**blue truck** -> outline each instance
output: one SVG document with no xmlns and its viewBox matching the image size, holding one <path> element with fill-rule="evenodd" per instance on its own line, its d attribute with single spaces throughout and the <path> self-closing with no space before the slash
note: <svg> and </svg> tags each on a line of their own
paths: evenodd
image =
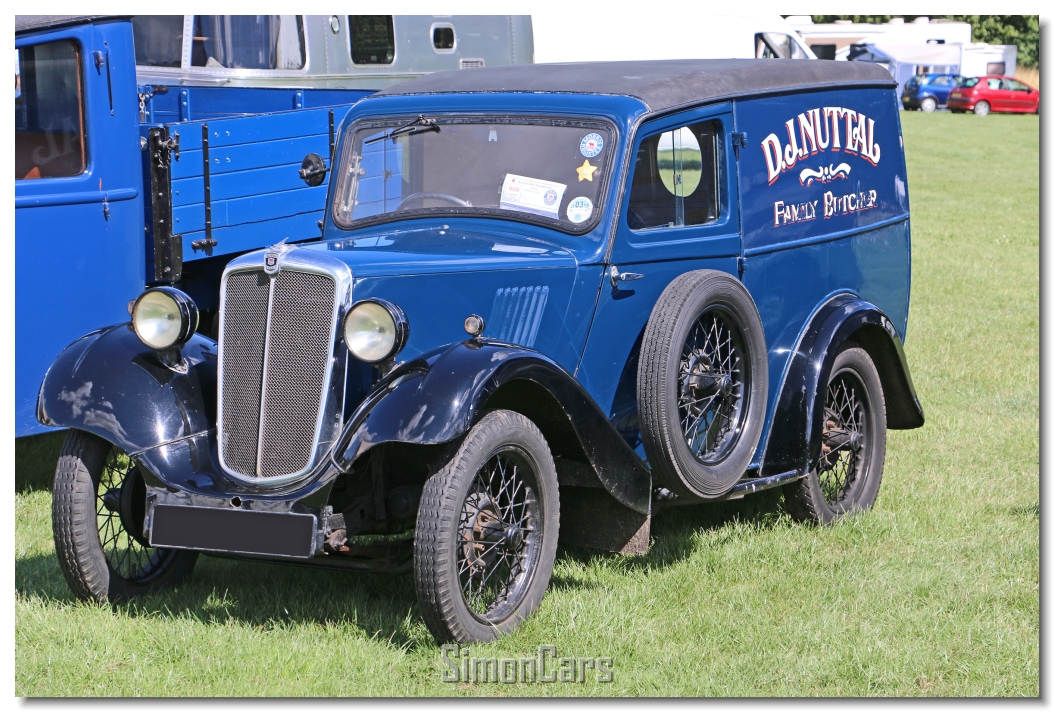
<svg viewBox="0 0 1054 712">
<path fill-rule="evenodd" d="M 648 551 L 653 513 L 664 507 L 715 502 L 780 487 L 795 519 L 826 524 L 874 505 L 883 479 L 887 429 L 915 429 L 925 422 L 905 357 L 911 274 L 911 217 L 895 81 L 873 64 L 742 59 L 515 66 L 437 73 L 394 85 L 355 104 L 339 127 L 321 241 L 298 245 L 281 242 L 229 261 L 221 276 L 218 340 L 196 331 L 201 310 L 190 293 L 168 286 L 148 288 L 135 300 L 128 322 L 90 332 L 59 355 L 44 381 L 36 413 L 42 425 L 70 428 L 55 476 L 53 522 L 58 561 L 73 592 L 84 599 L 121 600 L 175 585 L 190 575 L 199 554 L 396 574 L 412 572 L 423 620 L 438 641 L 485 642 L 514 629 L 542 603 L 559 541 L 636 555 Z"/>
<path fill-rule="evenodd" d="M 126 305 L 149 284 L 179 285 L 200 303 L 203 331 L 215 330 L 219 278 L 227 261 L 244 252 L 283 240 L 294 243 L 318 239 L 336 130 L 351 105 L 372 92 L 425 72 L 531 61 L 533 49 L 529 17 L 469 17 L 335 16 L 22 16 L 16 18 L 15 180 L 16 294 L 16 437 L 43 432 L 34 415 L 38 390 L 47 366 L 72 339 L 92 328 L 126 318 Z M 307 154 L 321 157 L 306 178 L 300 175 Z"/>
</svg>

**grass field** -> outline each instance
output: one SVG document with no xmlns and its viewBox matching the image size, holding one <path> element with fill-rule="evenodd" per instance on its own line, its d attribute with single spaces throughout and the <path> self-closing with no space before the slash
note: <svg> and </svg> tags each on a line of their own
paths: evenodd
<svg viewBox="0 0 1054 712">
<path fill-rule="evenodd" d="M 614 682 L 503 685 L 442 683 L 439 651 L 419 619 L 411 577 L 385 578 L 202 558 L 190 581 L 179 590 L 115 609 L 72 601 L 54 558 L 45 472 L 53 466 L 54 439 L 19 447 L 16 481 L 16 690 L 18 695 L 955 695 L 1038 696 L 1039 689 L 1039 126 L 1037 117 L 905 113 L 902 120 L 909 168 L 914 246 L 912 309 L 906 350 L 928 421 L 922 430 L 890 433 L 883 486 L 875 510 L 823 530 L 791 523 L 778 494 L 765 493 L 738 503 L 669 511 L 654 518 L 652 551 L 640 559 L 562 548 L 548 594 L 539 612 L 511 637 L 472 649 L 472 657 L 534 657 L 540 644 L 556 645 L 560 656 L 612 658 Z"/>
</svg>

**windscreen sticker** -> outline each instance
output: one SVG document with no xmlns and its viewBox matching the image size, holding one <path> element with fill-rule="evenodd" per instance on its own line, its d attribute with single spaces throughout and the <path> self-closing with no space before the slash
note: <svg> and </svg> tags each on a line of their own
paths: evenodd
<svg viewBox="0 0 1054 712">
<path fill-rule="evenodd" d="M 569 221 L 576 224 L 582 223 L 588 220 L 591 216 L 593 212 L 593 202 L 588 198 L 583 196 L 575 198 L 570 201 L 566 209 L 566 214 Z"/>
<path fill-rule="evenodd" d="M 594 172 L 598 170 L 599 166 L 594 166 L 589 163 L 588 159 L 586 159 L 581 167 L 576 168 L 578 175 L 578 181 L 580 182 L 584 180 L 592 181 Z"/>
<path fill-rule="evenodd" d="M 558 219 L 559 215 L 559 208 L 566 185 L 554 182 L 511 174 L 507 174 L 503 183 L 499 207 L 504 209 L 528 212 Z"/>
<path fill-rule="evenodd" d="M 604 145 L 603 137 L 597 133 L 591 133 L 583 137 L 580 144 L 580 151 L 583 156 L 587 158 L 592 158 L 601 153 Z"/>
</svg>

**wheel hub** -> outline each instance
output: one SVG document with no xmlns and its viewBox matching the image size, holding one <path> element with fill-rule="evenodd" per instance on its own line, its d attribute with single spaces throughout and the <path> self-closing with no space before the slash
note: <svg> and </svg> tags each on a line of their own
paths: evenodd
<svg viewBox="0 0 1054 712">
<path fill-rule="evenodd" d="M 717 394 L 727 396 L 731 391 L 733 383 L 731 377 L 727 374 L 713 372 L 711 360 L 704 353 L 696 353 L 689 360 L 688 371 L 682 385 L 682 396 L 695 400 Z"/>
<path fill-rule="evenodd" d="M 503 551 L 514 553 L 519 549 L 524 539 L 524 530 L 516 523 L 504 523 L 498 505 L 490 496 L 475 494 L 469 497 L 470 507 L 476 511 L 470 516 L 463 538 L 465 555 L 473 568 L 488 568 Z"/>
<path fill-rule="evenodd" d="M 464 548 L 466 558 L 472 567 L 486 568 L 497 558 L 503 545 L 507 545 L 506 527 L 502 520 L 498 506 L 490 496 L 475 494 L 469 497 L 469 503 L 474 512 L 469 518 L 468 526 L 464 530 Z"/>
</svg>

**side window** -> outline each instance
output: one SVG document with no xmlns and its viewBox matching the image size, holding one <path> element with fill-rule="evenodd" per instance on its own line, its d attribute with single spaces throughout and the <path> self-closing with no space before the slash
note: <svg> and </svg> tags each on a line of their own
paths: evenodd
<svg viewBox="0 0 1054 712">
<path fill-rule="evenodd" d="M 75 176 L 86 170 L 84 100 L 79 47 L 68 40 L 16 49 L 15 148 L 15 180 Z"/>
<path fill-rule="evenodd" d="M 936 77 L 932 80 L 932 84 L 936 86 L 949 86 L 951 83 L 951 78 L 943 75 Z"/>
<path fill-rule="evenodd" d="M 829 60 L 835 60 L 837 46 L 834 44 L 810 44 L 809 46 L 818 59 Z"/>
<path fill-rule="evenodd" d="M 348 16 L 351 60 L 355 65 L 390 64 L 394 61 L 395 47 L 393 16 Z"/>
<path fill-rule="evenodd" d="M 720 164 L 719 143 L 722 125 L 717 121 L 708 121 L 661 133 L 643 140 L 636 158 L 628 208 L 628 226 L 635 230 L 651 228 L 701 225 L 717 220 L 720 210 L 719 179 Z"/>
<path fill-rule="evenodd" d="M 992 62 L 987 64 L 986 71 L 987 74 L 997 74 L 1001 75 L 1005 73 L 1005 69 L 1006 67 L 1005 62 Z"/>
<path fill-rule="evenodd" d="M 225 16 L 194 16 L 193 43 L 191 53 L 191 67 L 279 70 L 300 69 L 304 67 L 306 60 L 302 16 L 270 16 L 229 15 Z"/>
<path fill-rule="evenodd" d="M 173 16 L 159 15 L 144 15 L 131 17 L 133 29 L 136 66 L 172 67 L 177 68 L 181 66 L 184 19 L 182 15 Z"/>
<path fill-rule="evenodd" d="M 1027 92 L 1029 91 L 1029 87 L 1021 82 L 1009 78 L 1006 82 L 1009 89 L 1017 91 Z"/>
</svg>

